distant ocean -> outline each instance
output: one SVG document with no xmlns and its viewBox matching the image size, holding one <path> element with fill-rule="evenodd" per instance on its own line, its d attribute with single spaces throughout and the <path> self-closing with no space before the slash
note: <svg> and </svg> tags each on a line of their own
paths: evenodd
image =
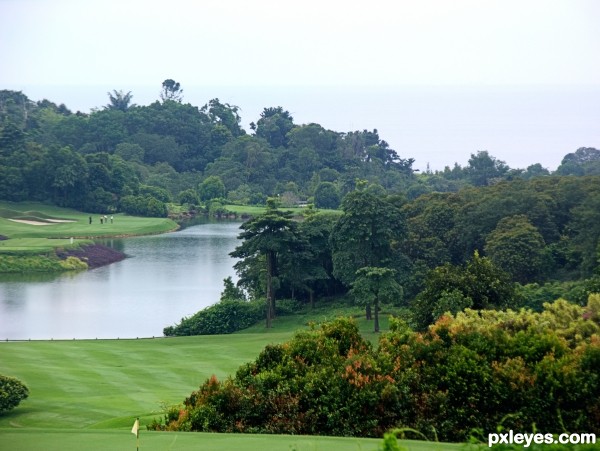
<svg viewBox="0 0 600 451">
<path fill-rule="evenodd" d="M 471 154 L 483 149 L 512 168 L 524 168 L 536 162 L 551 170 L 555 170 L 565 155 L 582 147 L 600 147 L 600 86 L 484 86 L 476 87 L 444 86 L 354 86 L 236 87 L 186 85 L 185 80 L 179 80 L 184 90 L 184 101 L 200 107 L 214 98 L 240 107 L 243 126 L 249 131 L 248 123 L 257 121 L 264 107 L 281 106 L 290 112 L 296 124 L 317 123 L 328 129 L 340 132 L 377 129 L 381 137 L 403 158 L 415 158 L 414 168 L 421 170 L 440 170 L 455 163 L 465 166 Z M 63 103 L 73 111 L 89 112 L 91 108 L 100 108 L 108 102 L 107 92 L 114 89 L 132 92 L 134 104 L 147 105 L 158 99 L 161 81 L 155 86 L 45 86 L 4 87 L 0 88 L 21 90 L 32 100 L 48 99 L 58 104 Z"/>
</svg>

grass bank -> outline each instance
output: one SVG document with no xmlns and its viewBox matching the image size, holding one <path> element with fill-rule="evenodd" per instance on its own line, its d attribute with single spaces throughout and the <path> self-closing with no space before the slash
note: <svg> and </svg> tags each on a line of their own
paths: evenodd
<svg viewBox="0 0 600 451">
<path fill-rule="evenodd" d="M 0 242 L 3 246 L 1 250 L 9 248 L 10 241 L 14 239 L 21 239 L 20 244 L 24 246 L 33 246 L 36 239 L 46 240 L 51 239 L 69 240 L 72 236 L 77 239 L 86 239 L 102 237 L 112 237 L 161 233 L 177 229 L 177 224 L 168 218 L 148 218 L 131 216 L 124 214 L 113 214 L 113 222 L 107 222 L 100 223 L 100 215 L 87 213 L 69 209 L 37 203 L 25 202 L 20 203 L 0 202 L 0 227 L 2 234 L 10 239 Z M 91 225 L 88 219 L 92 218 Z"/>
<path fill-rule="evenodd" d="M 234 213 L 239 216 L 252 216 L 266 212 L 266 207 L 264 206 L 237 205 L 231 204 L 227 204 L 223 206 L 227 210 Z M 304 207 L 280 207 L 281 210 L 290 211 L 296 216 L 303 216 L 308 208 Z M 335 215 L 339 215 L 342 213 L 341 210 L 319 209 L 318 211 L 322 213 Z"/>
<path fill-rule="evenodd" d="M 61 264 L 55 253 L 57 249 L 64 250 L 66 254 L 75 253 L 79 250 L 93 244 L 92 238 L 130 236 L 162 233 L 177 229 L 177 224 L 168 218 L 146 218 L 130 216 L 123 214 L 115 214 L 106 221 L 100 222 L 100 215 L 92 215 L 74 210 L 37 203 L 26 202 L 20 203 L 0 202 L 0 230 L 2 236 L 0 240 L 0 272 L 61 271 L 72 269 Z M 16 263 L 15 258 L 21 260 Z"/>
</svg>

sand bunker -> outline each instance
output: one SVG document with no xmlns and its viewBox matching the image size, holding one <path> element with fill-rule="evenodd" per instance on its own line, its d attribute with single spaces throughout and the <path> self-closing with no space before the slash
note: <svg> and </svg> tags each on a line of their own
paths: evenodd
<svg viewBox="0 0 600 451">
<path fill-rule="evenodd" d="M 30 220 L 8 219 L 9 220 L 15 222 L 31 225 L 40 226 L 45 226 L 54 225 L 57 223 L 62 223 L 75 222 L 77 221 L 67 220 L 54 220 L 48 219 L 47 222 L 36 221 Z"/>
</svg>

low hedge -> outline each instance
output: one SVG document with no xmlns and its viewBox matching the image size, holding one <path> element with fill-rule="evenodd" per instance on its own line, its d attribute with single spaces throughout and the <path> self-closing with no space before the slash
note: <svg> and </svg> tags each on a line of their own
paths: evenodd
<svg viewBox="0 0 600 451">
<path fill-rule="evenodd" d="M 196 313 L 190 317 L 183 318 L 178 325 L 165 327 L 163 332 L 165 336 L 208 335 L 223 334 L 229 334 L 247 328 L 251 326 L 264 317 L 264 302 L 232 300 L 225 299 Z"/>
</svg>

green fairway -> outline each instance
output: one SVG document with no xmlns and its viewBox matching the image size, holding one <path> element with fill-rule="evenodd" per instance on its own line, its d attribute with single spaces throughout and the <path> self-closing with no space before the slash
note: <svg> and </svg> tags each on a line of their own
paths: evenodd
<svg viewBox="0 0 600 451">
<path fill-rule="evenodd" d="M 225 434 L 173 433 L 147 432 L 144 425 L 162 416 L 163 406 L 180 403 L 207 378 L 214 374 L 221 379 L 233 374 L 241 363 L 253 360 L 267 343 L 282 342 L 290 338 L 301 320 L 289 320 L 275 323 L 276 328 L 268 333 L 258 333 L 260 325 L 252 332 L 229 335 L 127 340 L 95 340 L 0 342 L 0 374 L 17 377 L 29 386 L 30 396 L 15 409 L 0 416 L 0 449 L 29 450 L 107 450 L 134 449 L 136 439 L 130 431 L 136 417 L 140 417 L 141 427 L 140 450 L 188 449 L 228 450 L 237 448 L 247 450 L 376 450 L 380 441 L 371 439 Z M 451 445 L 410 441 L 408 449 L 420 451 L 448 449 Z"/>
<path fill-rule="evenodd" d="M 90 214 L 69 209 L 29 202 L 16 203 L 6 202 L 0 202 L 0 233 L 10 239 L 0 241 L 0 252 L 44 252 L 57 247 L 63 247 L 70 242 L 71 237 L 75 238 L 75 243 L 81 243 L 81 239 L 163 233 L 177 228 L 177 224 L 168 218 L 148 218 L 136 217 L 123 214 L 115 214 L 113 221 L 101 224 L 99 214 Z M 89 221 L 90 215 L 92 219 L 91 225 Z"/>
<path fill-rule="evenodd" d="M 0 427 L 85 428 L 110 428 L 127 426 L 138 415 L 144 424 L 154 418 L 158 418 L 164 404 L 178 404 L 212 374 L 221 379 L 233 373 L 241 363 L 252 360 L 267 343 L 283 341 L 292 335 L 287 332 L 278 334 L 261 334 L 226 336 L 204 336 L 161 339 L 129 340 L 94 340 L 19 342 L 0 343 L 0 374 L 15 376 L 30 387 L 30 397 L 16 409 L 0 417 Z"/>
<path fill-rule="evenodd" d="M 373 321 L 365 320 L 364 307 L 354 306 L 347 306 L 341 305 L 336 307 L 324 305 L 313 309 L 307 308 L 293 315 L 279 317 L 274 320 L 271 329 L 265 329 L 265 321 L 261 321 L 248 328 L 236 333 L 237 334 L 278 334 L 285 332 L 291 333 L 296 330 L 307 327 L 311 323 L 319 324 L 320 323 L 333 320 L 339 317 L 351 317 L 355 319 L 358 325 L 361 334 L 375 345 L 378 343 L 380 333 L 373 332 Z M 389 330 L 389 312 L 380 312 L 380 332 Z"/>
<path fill-rule="evenodd" d="M 228 204 L 223 207 L 228 211 L 233 212 L 239 215 L 247 215 L 251 216 L 263 213 L 267 210 L 265 206 L 258 206 L 240 205 Z M 303 215 L 307 211 L 307 207 L 281 207 L 281 210 L 287 211 L 291 211 L 294 215 Z M 331 214 L 340 215 L 341 211 L 340 210 L 318 209 L 319 212 Z"/>
<path fill-rule="evenodd" d="M 167 432 L 152 432 L 140 431 L 139 451 L 178 450 L 226 451 L 236 450 L 256 451 L 376 451 L 382 442 L 378 439 L 298 436 L 272 435 L 225 434 Z M 120 430 L 100 431 L 52 430 L 44 429 L 22 430 L 0 430 L 0 441 L 1 449 L 20 450 L 69 451 L 105 451 L 136 450 L 136 437 L 130 433 L 130 428 Z M 463 449 L 464 445 L 414 441 L 399 441 L 410 451 L 434 451 Z"/>
</svg>

